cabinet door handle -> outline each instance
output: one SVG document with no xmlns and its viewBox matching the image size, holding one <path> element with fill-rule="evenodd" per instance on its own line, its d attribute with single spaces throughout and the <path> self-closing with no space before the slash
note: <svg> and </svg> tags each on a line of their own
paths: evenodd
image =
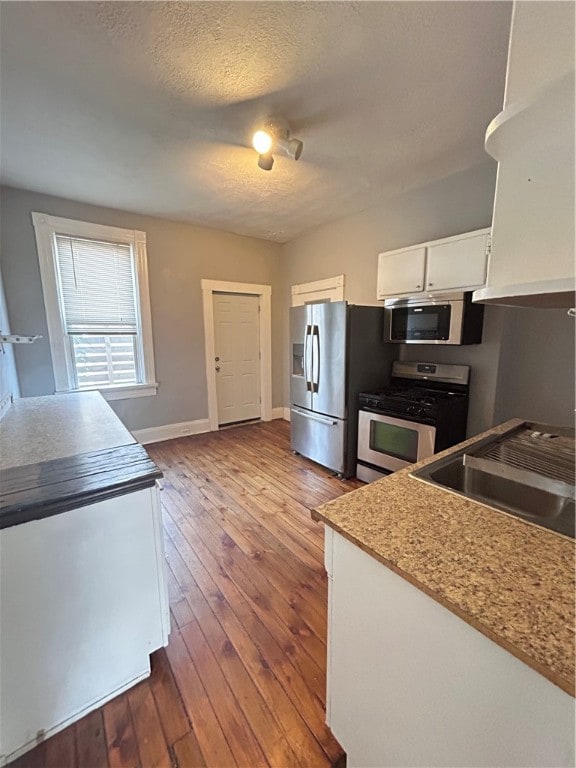
<svg viewBox="0 0 576 768">
<path fill-rule="evenodd" d="M 417 289 L 421 289 L 423 287 L 419 284 L 417 285 L 416 286 Z"/>
<path fill-rule="evenodd" d="M 433 287 L 434 284 L 431 282 L 429 282 L 428 285 L 428 287 Z"/>
</svg>

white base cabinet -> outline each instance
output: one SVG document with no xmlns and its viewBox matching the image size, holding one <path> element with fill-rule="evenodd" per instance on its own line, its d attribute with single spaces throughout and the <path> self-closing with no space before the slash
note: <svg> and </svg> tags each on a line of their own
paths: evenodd
<svg viewBox="0 0 576 768">
<path fill-rule="evenodd" d="M 150 674 L 149 653 L 167 644 L 169 631 L 169 610 L 165 576 L 159 491 L 156 486 L 0 531 L 1 592 L 0 597 L 1 638 L 0 653 L 0 764 L 5 764 Z"/>
<path fill-rule="evenodd" d="M 490 249 L 490 229 L 483 229 L 389 252 L 380 253 L 378 259 L 378 275 L 377 298 L 382 299 L 404 296 L 414 296 L 448 292 L 456 290 L 469 290 L 484 285 L 486 278 L 487 262 Z"/>
<path fill-rule="evenodd" d="M 574 699 L 475 629 L 330 528 L 326 527 L 326 565 L 329 577 L 327 723 L 348 754 L 348 768 L 377 768 L 411 766 L 491 766 L 554 766 L 574 766 Z"/>
</svg>

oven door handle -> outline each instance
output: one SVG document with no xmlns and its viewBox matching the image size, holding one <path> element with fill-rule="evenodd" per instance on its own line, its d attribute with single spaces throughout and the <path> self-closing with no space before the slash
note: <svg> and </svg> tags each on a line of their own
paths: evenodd
<svg viewBox="0 0 576 768">
<path fill-rule="evenodd" d="M 337 420 L 306 411 L 292 405 L 292 410 L 299 415 L 314 421 L 324 424 L 328 426 L 333 426 L 337 424 Z"/>
</svg>

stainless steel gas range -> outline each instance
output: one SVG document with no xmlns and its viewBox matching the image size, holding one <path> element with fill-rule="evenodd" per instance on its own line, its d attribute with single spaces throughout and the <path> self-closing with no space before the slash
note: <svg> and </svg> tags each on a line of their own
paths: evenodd
<svg viewBox="0 0 576 768">
<path fill-rule="evenodd" d="M 469 366 L 395 361 L 392 367 L 392 376 L 390 386 L 382 390 L 360 393 L 359 398 L 357 477 L 366 482 L 370 482 L 436 453 L 465 439 L 468 408 L 468 397 L 470 370 Z"/>
</svg>

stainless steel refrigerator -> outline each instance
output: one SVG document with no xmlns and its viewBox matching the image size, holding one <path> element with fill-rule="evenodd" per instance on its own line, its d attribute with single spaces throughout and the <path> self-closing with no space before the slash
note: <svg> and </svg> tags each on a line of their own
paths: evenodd
<svg viewBox="0 0 576 768">
<path fill-rule="evenodd" d="M 355 474 L 358 422 L 358 395 L 360 391 L 384 386 L 389 384 L 391 365 L 397 353 L 396 345 L 384 343 L 384 310 L 380 307 L 355 306 L 342 302 L 327 302 L 290 308 L 291 388 L 291 446 L 294 451 L 348 478 Z"/>
</svg>

